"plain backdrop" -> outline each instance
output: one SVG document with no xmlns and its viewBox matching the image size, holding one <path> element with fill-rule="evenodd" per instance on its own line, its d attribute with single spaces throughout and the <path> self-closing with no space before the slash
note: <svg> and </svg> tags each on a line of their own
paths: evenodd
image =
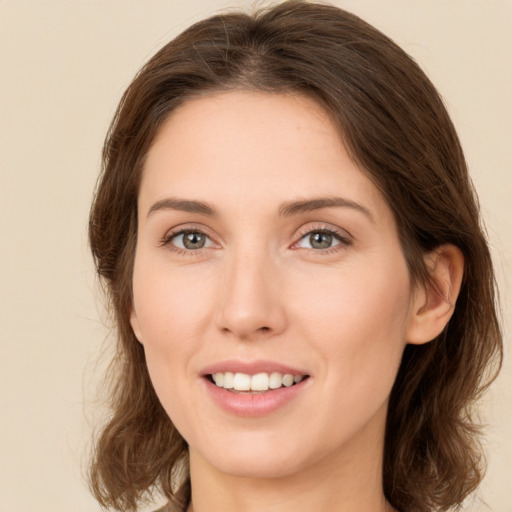
<svg viewBox="0 0 512 512">
<path fill-rule="evenodd" d="M 98 357 L 108 341 L 101 300 L 88 251 L 86 233 L 88 210 L 99 168 L 101 144 L 119 98 L 140 65 L 162 45 L 193 22 L 226 7 L 250 8 L 251 2 L 232 0 L 0 0 L 0 361 L 0 512 L 93 512 L 101 510 L 89 494 L 82 478 L 85 451 L 99 414 L 94 391 L 106 362 Z M 462 140 L 484 214 L 501 287 L 506 343 L 510 351 L 512 300 L 512 0 L 340 0 L 332 3 L 351 10 L 385 32 L 417 59 L 443 95 Z M 477 499 L 468 504 L 467 510 L 512 512 L 512 366 L 507 358 L 504 370 L 483 403 L 482 414 L 487 424 L 489 471 Z"/>
</svg>

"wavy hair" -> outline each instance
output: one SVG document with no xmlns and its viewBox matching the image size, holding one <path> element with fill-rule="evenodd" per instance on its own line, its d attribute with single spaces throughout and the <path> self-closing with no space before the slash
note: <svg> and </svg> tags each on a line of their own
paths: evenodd
<svg viewBox="0 0 512 512">
<path fill-rule="evenodd" d="M 493 268 L 475 194 L 458 137 L 438 92 L 413 59 L 382 33 L 354 15 L 333 6 L 291 0 L 250 15 L 236 12 L 218 15 L 194 24 L 156 53 L 139 72 L 122 97 L 103 148 L 103 165 L 90 215 L 89 238 L 97 272 L 103 282 L 117 326 L 118 346 L 110 382 L 110 416 L 97 437 L 90 470 L 91 488 L 101 505 L 131 512 L 153 490 L 172 500 L 188 501 L 190 488 L 187 466 L 187 446 L 160 405 L 149 379 L 142 346 L 137 342 L 129 322 L 132 299 L 132 275 L 137 228 L 136 203 L 145 157 L 159 128 L 173 110 L 189 98 L 224 90 L 243 90 L 299 93 L 314 99 L 332 116 L 349 154 L 382 193 L 393 211 L 411 277 L 418 284 L 429 280 L 422 255 L 447 242 L 460 248 L 465 258 L 464 278 L 453 316 L 442 334 L 426 345 L 407 345 L 389 403 L 384 454 L 383 485 L 387 500 L 401 512 L 444 511 L 458 505 L 479 485 L 485 467 L 472 405 L 495 376 L 501 364 L 502 348 Z"/>
</svg>

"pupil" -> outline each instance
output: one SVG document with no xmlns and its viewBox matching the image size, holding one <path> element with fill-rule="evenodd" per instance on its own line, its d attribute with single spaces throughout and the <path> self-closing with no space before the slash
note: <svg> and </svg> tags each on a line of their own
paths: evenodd
<svg viewBox="0 0 512 512">
<path fill-rule="evenodd" d="M 321 249 L 325 249 L 330 247 L 332 242 L 332 235 L 325 233 L 320 233 L 316 232 L 310 236 L 310 243 L 313 248 Z"/>
<path fill-rule="evenodd" d="M 203 248 L 205 244 L 205 237 L 199 233 L 195 232 L 189 232 L 184 234 L 183 238 L 183 242 L 184 246 L 188 249 L 196 249 Z"/>
</svg>

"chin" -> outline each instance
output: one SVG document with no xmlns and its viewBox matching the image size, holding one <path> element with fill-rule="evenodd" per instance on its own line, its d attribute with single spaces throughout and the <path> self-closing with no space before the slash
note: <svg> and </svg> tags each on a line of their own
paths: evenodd
<svg viewBox="0 0 512 512">
<path fill-rule="evenodd" d="M 293 475 L 312 464 L 312 456 L 304 442 L 286 443 L 282 436 L 278 439 L 269 439 L 264 436 L 259 438 L 254 435 L 245 435 L 238 439 L 229 438 L 229 446 L 217 445 L 217 449 L 206 449 L 201 453 L 191 448 L 191 463 L 195 457 L 197 461 L 201 461 L 214 468 L 221 473 L 240 478 L 270 479 L 283 478 Z"/>
<path fill-rule="evenodd" d="M 301 465 L 298 461 L 294 460 L 286 459 L 282 457 L 277 458 L 265 457 L 252 457 L 248 458 L 235 457 L 221 460 L 217 465 L 217 470 L 223 473 L 237 478 L 254 479 L 276 479 L 288 477 L 300 471 Z"/>
</svg>

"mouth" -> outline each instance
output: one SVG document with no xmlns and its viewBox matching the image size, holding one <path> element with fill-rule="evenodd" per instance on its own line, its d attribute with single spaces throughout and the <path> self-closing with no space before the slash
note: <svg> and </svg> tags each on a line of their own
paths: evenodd
<svg viewBox="0 0 512 512">
<path fill-rule="evenodd" d="M 288 366 L 276 361 L 268 360 L 259 360 L 245 361 L 238 359 L 232 359 L 217 362 L 203 369 L 201 375 L 206 386 L 207 395 L 224 411 L 231 415 L 249 418 L 264 417 L 280 410 L 289 410 L 290 406 L 302 397 L 308 397 L 309 382 L 313 376 L 304 368 Z"/>
<path fill-rule="evenodd" d="M 282 388 L 292 387 L 309 378 L 309 375 L 274 372 L 269 373 L 263 372 L 254 374 L 227 372 L 217 372 L 205 376 L 207 380 L 216 386 L 233 393 L 250 394 L 264 394 Z"/>
</svg>

